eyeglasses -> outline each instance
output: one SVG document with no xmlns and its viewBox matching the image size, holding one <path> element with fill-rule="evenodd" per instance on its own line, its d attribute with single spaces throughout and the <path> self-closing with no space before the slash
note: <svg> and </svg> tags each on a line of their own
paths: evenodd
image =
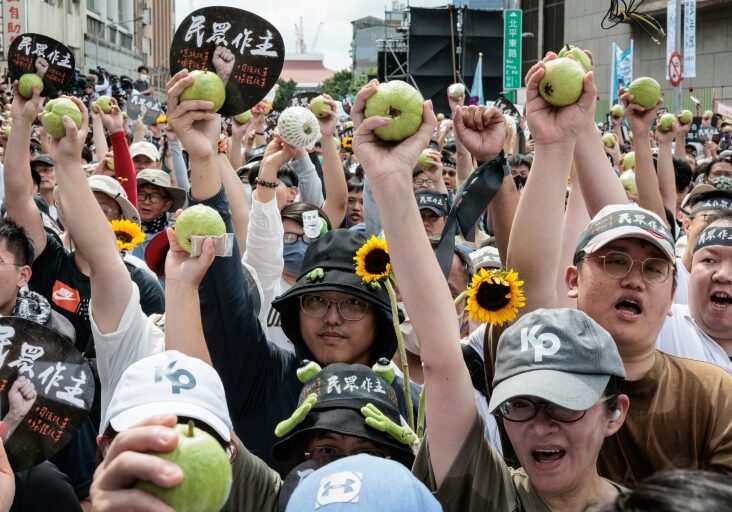
<svg viewBox="0 0 732 512">
<path fill-rule="evenodd" d="M 456 170 L 451 169 L 447 169 L 443 168 L 442 173 L 443 176 L 449 175 L 451 177 L 455 177 L 456 175 Z"/>
<path fill-rule="evenodd" d="M 610 276 L 616 278 L 622 278 L 629 274 L 635 262 L 641 263 L 641 274 L 645 281 L 654 284 L 660 284 L 666 281 L 671 273 L 673 264 L 667 260 L 658 258 L 648 258 L 644 260 L 636 260 L 631 258 L 628 254 L 616 251 L 612 251 L 602 256 L 587 255 L 585 258 L 593 258 L 602 259 L 604 271 Z"/>
<path fill-rule="evenodd" d="M 317 240 L 317 238 L 312 238 L 304 234 L 299 234 L 292 232 L 285 232 L 283 236 L 283 243 L 286 245 L 290 245 L 295 243 L 299 240 L 302 240 L 305 244 L 309 244 Z"/>
<path fill-rule="evenodd" d="M 416 178 L 418 179 L 413 179 L 413 183 L 416 185 L 420 186 L 424 184 L 430 186 L 434 184 L 433 180 L 429 178 L 422 179 Z"/>
<path fill-rule="evenodd" d="M 331 446 L 314 446 L 311 452 L 305 452 L 306 458 L 317 461 L 323 464 L 323 465 L 348 456 L 364 454 L 381 458 L 390 459 L 390 457 L 382 450 L 374 448 L 367 448 L 356 450 L 350 453 L 346 453 L 335 447 Z"/>
<path fill-rule="evenodd" d="M 570 423 L 577 422 L 585 416 L 587 410 L 573 410 L 545 401 L 540 401 L 536 402 L 528 398 L 522 397 L 518 397 L 506 401 L 499 406 L 498 411 L 504 419 L 513 422 L 525 422 L 534 418 L 537 414 L 539 409 L 543 408 L 548 417 L 563 423 Z M 602 398 L 598 403 L 603 403 L 616 397 L 613 395 Z"/>
<path fill-rule="evenodd" d="M 716 213 L 700 213 L 691 217 L 690 216 L 690 220 L 697 219 L 695 218 L 701 217 L 704 224 L 704 225 L 708 225 L 710 224 L 721 217 L 721 215 Z"/>
<path fill-rule="evenodd" d="M 169 198 L 156 193 L 152 193 L 138 192 L 138 202 L 149 201 L 153 204 L 158 204 L 163 201 L 169 199 Z"/>
<path fill-rule="evenodd" d="M 349 321 L 359 321 L 365 317 L 370 305 L 369 303 L 361 299 L 354 297 L 338 300 L 332 300 L 320 295 L 310 294 L 305 294 L 300 297 L 301 309 L 306 315 L 317 318 L 323 318 L 330 308 L 330 304 L 336 304 L 338 312 L 343 319 Z"/>
</svg>

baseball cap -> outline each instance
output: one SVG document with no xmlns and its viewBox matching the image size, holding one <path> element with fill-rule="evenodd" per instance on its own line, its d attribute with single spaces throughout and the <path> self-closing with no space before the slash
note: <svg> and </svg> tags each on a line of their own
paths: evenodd
<svg viewBox="0 0 732 512">
<path fill-rule="evenodd" d="M 118 203 L 122 211 L 123 218 L 134 222 L 140 225 L 140 216 L 138 211 L 128 199 L 125 191 L 121 184 L 115 179 L 109 176 L 103 175 L 93 175 L 88 178 L 89 186 L 93 192 L 100 192 L 107 195 Z"/>
<path fill-rule="evenodd" d="M 684 199 L 680 207 L 691 215 L 699 214 L 699 212 L 713 210 L 732 210 L 732 191 L 718 188 L 714 183 L 703 183 L 695 186 L 692 190 Z M 717 183 L 728 180 L 721 180 L 714 178 Z"/>
<path fill-rule="evenodd" d="M 364 454 L 360 454 L 340 459 L 324 466 L 303 479 L 293 493 L 287 505 L 286 512 L 302 512 L 320 510 L 327 512 L 353 512 L 378 510 L 384 512 L 418 511 L 425 512 L 442 512 L 442 507 L 425 485 L 420 481 L 405 467 L 397 462 Z"/>
<path fill-rule="evenodd" d="M 446 196 L 434 190 L 426 189 L 422 189 L 415 192 L 415 196 L 419 209 L 428 209 L 440 216 L 447 216 L 449 212 Z"/>
<path fill-rule="evenodd" d="M 573 410 L 586 410 L 596 403 L 601 397 L 611 376 L 625 378 L 625 370 L 614 341 L 610 334 L 584 312 L 574 309 L 538 309 L 522 317 L 501 335 L 497 348 L 493 391 L 489 405 L 489 413 L 493 411 L 505 401 L 518 396 L 534 396 Z"/>
<path fill-rule="evenodd" d="M 663 220 L 656 214 L 631 203 L 606 206 L 598 212 L 581 235 L 578 242 L 574 254 L 575 258 L 581 251 L 590 254 L 598 250 L 614 240 L 625 238 L 640 238 L 655 245 L 672 260 L 675 259 L 673 236 Z"/>
<path fill-rule="evenodd" d="M 470 259 L 476 271 L 482 268 L 501 268 L 502 266 L 498 249 L 490 246 L 484 247 L 474 251 L 469 254 Z"/>
<path fill-rule="evenodd" d="M 39 155 L 30 162 L 31 167 L 35 164 L 41 164 L 49 166 L 53 166 L 54 162 L 50 155 L 44 154 L 40 154 L 42 155 Z"/>
<path fill-rule="evenodd" d="M 156 146 L 149 142 L 145 141 L 139 141 L 130 145 L 130 152 L 131 158 L 134 158 L 135 156 L 142 155 L 147 157 L 154 161 L 160 161 L 160 155 L 159 151 Z"/>
<path fill-rule="evenodd" d="M 229 414 L 223 384 L 218 374 L 213 368 L 202 361 L 173 350 L 169 350 L 142 359 L 130 365 L 123 373 L 112 396 L 101 426 L 102 433 L 111 425 L 117 432 L 121 432 L 154 415 L 171 414 L 193 418 L 202 421 L 216 431 L 224 441 L 228 442 L 231 438 L 232 423 Z"/>
</svg>

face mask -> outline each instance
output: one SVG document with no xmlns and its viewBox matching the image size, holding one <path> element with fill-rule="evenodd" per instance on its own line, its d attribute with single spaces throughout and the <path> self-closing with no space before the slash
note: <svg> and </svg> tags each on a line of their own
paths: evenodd
<svg viewBox="0 0 732 512">
<path fill-rule="evenodd" d="M 299 240 L 292 244 L 285 244 L 283 252 L 284 260 L 284 268 L 287 272 L 296 276 L 299 275 L 302 265 L 305 253 L 307 249 L 308 245 L 301 240 Z"/>
<path fill-rule="evenodd" d="M 408 316 L 405 308 L 403 302 L 398 302 L 397 304 L 399 308 L 405 315 L 405 320 L 400 324 L 400 328 L 405 347 L 406 350 L 413 354 L 418 355 L 420 354 L 420 349 L 418 340 L 412 324 Z"/>
<path fill-rule="evenodd" d="M 513 179 L 515 183 L 517 189 L 523 188 L 525 186 L 527 178 L 519 175 L 513 177 Z"/>
<path fill-rule="evenodd" d="M 140 77 L 140 79 L 146 82 L 150 81 L 149 80 L 149 76 L 146 74 L 141 74 Z"/>
</svg>

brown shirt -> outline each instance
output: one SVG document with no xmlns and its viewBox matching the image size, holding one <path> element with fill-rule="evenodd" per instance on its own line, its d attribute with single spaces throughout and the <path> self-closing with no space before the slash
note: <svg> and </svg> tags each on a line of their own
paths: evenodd
<svg viewBox="0 0 732 512">
<path fill-rule="evenodd" d="M 625 391 L 630 399 L 630 408 L 624 424 L 617 434 L 605 441 L 598 462 L 598 469 L 602 475 L 621 483 L 631 484 L 660 470 L 676 468 L 705 469 L 732 474 L 732 377 L 718 366 L 668 355 L 657 351 L 654 366 L 641 380 L 625 382 Z"/>
<path fill-rule="evenodd" d="M 716 365 L 677 357 L 656 351 L 656 360 L 651 370 L 640 381 L 625 381 L 624 390 L 630 400 L 630 407 L 623 426 L 614 436 L 606 439 L 598 459 L 598 470 L 601 475 L 627 487 L 658 471 L 668 469 L 706 469 L 732 474 L 732 376 Z M 491 390 L 496 348 L 502 329 L 487 328 L 484 346 L 486 377 Z M 516 455 L 499 423 L 504 456 L 510 461 Z"/>
</svg>

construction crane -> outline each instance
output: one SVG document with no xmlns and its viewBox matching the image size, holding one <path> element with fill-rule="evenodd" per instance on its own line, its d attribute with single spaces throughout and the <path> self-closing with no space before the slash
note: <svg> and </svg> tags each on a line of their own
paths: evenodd
<svg viewBox="0 0 732 512">
<path fill-rule="evenodd" d="M 295 22 L 296 47 L 296 51 L 298 54 L 302 54 L 306 53 L 306 48 L 304 38 L 303 23 L 303 19 L 301 16 L 299 19 L 299 24 Z"/>
<path fill-rule="evenodd" d="M 323 24 L 322 20 L 318 25 L 314 35 L 310 50 L 314 53 L 316 46 L 317 42 L 320 31 Z"/>
</svg>

